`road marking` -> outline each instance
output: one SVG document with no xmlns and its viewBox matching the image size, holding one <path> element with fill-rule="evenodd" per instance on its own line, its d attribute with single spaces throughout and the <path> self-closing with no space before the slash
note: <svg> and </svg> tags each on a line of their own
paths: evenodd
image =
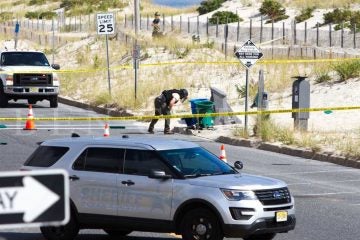
<svg viewBox="0 0 360 240">
<path fill-rule="evenodd" d="M 280 176 L 293 175 L 310 174 L 326 173 L 330 173 L 347 172 L 353 172 L 360 173 L 358 169 L 342 169 L 344 170 L 338 169 L 340 170 L 336 170 L 320 171 L 304 172 L 299 172 L 287 173 L 271 174 L 267 174 L 270 176 Z"/>
<path fill-rule="evenodd" d="M 336 195 L 353 194 L 360 194 L 360 192 L 334 192 L 330 193 L 321 193 L 315 194 L 317 193 L 313 194 L 302 194 L 296 195 L 298 194 L 293 194 L 294 197 L 313 197 L 330 196 Z"/>
<path fill-rule="evenodd" d="M 332 183 L 340 183 L 355 182 L 360 182 L 360 179 L 356 180 L 350 180 L 334 181 L 327 181 L 325 182 L 319 181 L 312 183 L 311 182 L 305 183 L 293 183 L 287 184 L 288 186 L 301 185 L 309 185 L 316 184 L 329 183 L 327 184 Z"/>
</svg>

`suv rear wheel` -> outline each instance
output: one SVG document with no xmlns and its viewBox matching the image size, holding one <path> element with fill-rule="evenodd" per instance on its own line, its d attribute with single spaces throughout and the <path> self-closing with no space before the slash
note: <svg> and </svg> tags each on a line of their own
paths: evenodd
<svg viewBox="0 0 360 240">
<path fill-rule="evenodd" d="M 131 233 L 132 231 L 121 230 L 107 229 L 103 229 L 106 233 L 112 237 L 118 237 L 125 236 Z"/>
<path fill-rule="evenodd" d="M 70 240 L 74 239 L 77 235 L 79 231 L 79 227 L 77 222 L 76 221 L 73 216 L 71 216 L 69 221 L 66 225 L 58 227 L 41 227 L 40 229 L 44 237 L 48 240 Z"/>
<path fill-rule="evenodd" d="M 220 225 L 215 215 L 210 211 L 204 208 L 195 209 L 191 210 L 187 213 L 185 215 L 182 221 L 181 229 L 183 240 L 191 240 L 195 239 L 200 240 L 223 240 L 223 234 L 221 228 L 220 230 Z"/>
</svg>

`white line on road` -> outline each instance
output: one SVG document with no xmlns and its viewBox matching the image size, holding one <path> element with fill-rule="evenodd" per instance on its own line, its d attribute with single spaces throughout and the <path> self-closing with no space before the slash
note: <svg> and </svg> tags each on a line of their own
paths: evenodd
<svg viewBox="0 0 360 240">
<path fill-rule="evenodd" d="M 339 170 L 334 170 L 320 171 L 304 172 L 295 172 L 287 173 L 271 174 L 267 174 L 270 176 L 279 176 L 292 175 L 309 174 L 327 173 L 331 173 L 346 172 L 353 172 L 360 173 L 359 169 L 337 169 Z"/>
<path fill-rule="evenodd" d="M 336 195 L 353 194 L 360 194 L 360 192 L 334 192 L 330 193 L 321 193 L 315 194 L 317 193 L 313 194 L 312 193 L 308 194 L 293 194 L 295 198 L 296 197 L 314 197 L 329 196 Z"/>
<path fill-rule="evenodd" d="M 328 184 L 331 183 L 340 183 L 355 182 L 360 182 L 360 179 L 356 179 L 358 180 L 350 180 L 334 181 L 328 181 L 324 182 L 318 181 L 313 183 L 309 182 L 303 183 L 292 183 L 288 184 L 288 186 L 301 185 L 306 185 L 326 183 Z"/>
</svg>

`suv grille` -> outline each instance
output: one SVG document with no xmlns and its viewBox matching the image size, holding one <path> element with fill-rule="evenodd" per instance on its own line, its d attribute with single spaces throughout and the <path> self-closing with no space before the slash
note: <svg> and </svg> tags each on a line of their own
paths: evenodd
<svg viewBox="0 0 360 240">
<path fill-rule="evenodd" d="M 28 74 L 14 74 L 14 86 L 47 86 L 47 85 L 51 86 L 52 84 L 52 74 L 34 74 L 30 73 Z"/>
<path fill-rule="evenodd" d="M 291 203 L 291 197 L 288 188 L 281 188 L 279 189 L 261 190 L 255 191 L 255 193 L 260 202 L 264 205 L 275 205 L 282 204 Z"/>
</svg>

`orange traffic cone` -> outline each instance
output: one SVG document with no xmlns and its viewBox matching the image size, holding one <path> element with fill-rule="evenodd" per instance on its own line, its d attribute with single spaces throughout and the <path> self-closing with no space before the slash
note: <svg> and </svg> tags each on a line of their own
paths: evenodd
<svg viewBox="0 0 360 240">
<path fill-rule="evenodd" d="M 34 118 L 33 114 L 32 105 L 29 105 L 29 109 L 26 122 L 25 126 L 23 130 L 36 130 Z"/>
<path fill-rule="evenodd" d="M 109 127 L 108 123 L 106 123 L 104 129 L 104 135 L 102 136 L 106 137 L 109 137 L 110 136 Z"/>
<path fill-rule="evenodd" d="M 225 162 L 227 162 L 225 148 L 223 143 L 221 146 L 221 153 L 219 158 Z"/>
</svg>

